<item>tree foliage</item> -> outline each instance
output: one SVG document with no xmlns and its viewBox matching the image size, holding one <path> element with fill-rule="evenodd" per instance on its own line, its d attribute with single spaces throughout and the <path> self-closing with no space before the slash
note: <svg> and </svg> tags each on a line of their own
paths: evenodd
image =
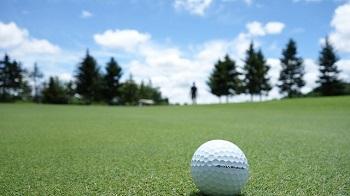
<svg viewBox="0 0 350 196">
<path fill-rule="evenodd" d="M 93 102 L 94 101 L 100 101 L 101 99 L 101 75 L 96 60 L 89 53 L 89 51 L 87 51 L 86 55 L 82 61 L 79 65 L 76 76 L 76 91 L 82 98 L 85 103 L 89 104 Z"/>
<path fill-rule="evenodd" d="M 303 78 L 304 74 L 304 69 L 303 60 L 302 58 L 297 56 L 297 47 L 296 42 L 292 39 L 290 39 L 285 49 L 283 49 L 282 53 L 282 57 L 280 60 L 280 62 L 282 69 L 280 73 L 279 80 L 281 82 L 277 85 L 280 89 L 280 93 L 285 94 L 286 94 L 286 96 L 290 98 L 299 96 L 302 94 L 301 89 L 305 84 L 305 82 Z"/>
<path fill-rule="evenodd" d="M 33 69 L 29 74 L 29 76 L 32 80 L 33 82 L 34 96 L 34 100 L 37 101 L 39 96 L 38 94 L 39 92 L 39 85 L 38 83 L 40 79 L 44 77 L 43 73 L 42 73 L 37 64 L 38 63 L 35 63 Z"/>
<path fill-rule="evenodd" d="M 137 105 L 139 96 L 138 86 L 134 80 L 133 79 L 131 75 L 130 75 L 129 79 L 124 83 L 122 84 L 121 89 L 121 103 L 125 105 Z"/>
<path fill-rule="evenodd" d="M 122 70 L 120 66 L 118 64 L 113 57 L 112 57 L 108 63 L 107 64 L 106 69 L 106 73 L 103 78 L 104 80 L 104 88 L 103 86 L 104 97 L 107 102 L 107 103 L 112 104 L 118 103 L 118 101 L 120 98 L 120 85 L 121 87 L 120 81 L 122 74 Z"/>
<path fill-rule="evenodd" d="M 45 84 L 42 92 L 43 98 L 43 100 L 41 100 L 45 103 L 60 104 L 67 104 L 69 99 L 66 93 L 66 90 L 63 83 L 57 78 L 59 77 L 50 77 L 49 80 L 48 84 Z"/>
<path fill-rule="evenodd" d="M 319 78 L 317 82 L 319 85 L 316 90 L 317 91 L 322 95 L 325 96 L 340 95 L 344 93 L 344 85 L 342 81 L 338 78 L 339 71 L 337 67 L 336 63 L 339 59 L 339 57 L 337 56 L 333 47 L 329 41 L 326 37 L 325 42 L 325 43 L 320 52 L 320 55 L 318 61 L 320 74 Z"/>
<path fill-rule="evenodd" d="M 214 68 L 207 82 L 208 87 L 209 86 L 211 93 L 215 95 L 220 98 L 222 96 L 226 96 L 228 99 L 228 96 L 232 95 L 236 95 L 240 93 L 241 87 L 241 81 L 239 78 L 240 73 L 237 71 L 237 67 L 235 61 L 231 59 L 227 54 L 222 62 L 220 59 L 214 66 Z"/>
<path fill-rule="evenodd" d="M 261 50 L 257 52 L 255 51 L 253 42 L 251 43 L 247 51 L 246 52 L 246 57 L 244 61 L 244 65 L 243 69 L 244 73 L 244 92 L 250 94 L 252 99 L 254 95 L 259 95 L 260 97 L 264 94 L 266 94 L 271 90 L 271 86 L 269 82 L 268 72 L 270 68 L 269 67 L 266 62 L 265 58 Z"/>
<path fill-rule="evenodd" d="M 22 87 L 28 87 L 23 84 L 24 81 L 24 69 L 22 69 L 21 63 L 20 63 L 16 61 L 11 61 L 9 56 L 5 55 L 3 61 L 0 61 L 0 100 L 3 101 L 12 101 L 19 98 L 22 91 Z"/>
<path fill-rule="evenodd" d="M 139 99 L 148 99 L 153 100 L 155 104 L 161 105 L 164 104 L 168 104 L 168 99 L 162 97 L 162 95 L 158 87 L 153 87 L 151 81 L 147 84 L 146 84 L 142 81 L 138 88 L 139 93 L 138 94 Z"/>
</svg>

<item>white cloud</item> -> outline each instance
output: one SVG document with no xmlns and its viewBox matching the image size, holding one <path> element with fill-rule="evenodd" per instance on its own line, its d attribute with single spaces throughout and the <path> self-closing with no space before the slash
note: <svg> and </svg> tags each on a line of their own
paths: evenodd
<svg viewBox="0 0 350 196">
<path fill-rule="evenodd" d="M 202 16 L 206 13 L 205 12 L 209 7 L 213 0 L 175 0 L 174 3 L 174 7 L 178 10 L 184 9 L 184 10 L 188 11 L 192 14 Z"/>
<path fill-rule="evenodd" d="M 255 36 L 263 36 L 267 33 L 266 32 L 264 27 L 260 22 L 254 21 L 249 23 L 246 25 L 246 29 L 247 28 L 250 35 Z"/>
<path fill-rule="evenodd" d="M 280 22 L 268 22 L 265 26 L 265 30 L 267 34 L 280 34 L 283 30 L 285 28 L 285 24 L 284 24 Z"/>
<path fill-rule="evenodd" d="M 338 69 L 339 68 L 341 70 L 340 74 L 340 78 L 348 82 L 350 82 L 350 59 L 344 59 L 337 62 Z"/>
<path fill-rule="evenodd" d="M 52 43 L 45 39 L 41 39 L 35 38 L 31 36 L 28 30 L 18 27 L 14 22 L 8 23 L 0 23 L 0 54 L 3 55 L 6 53 L 13 59 L 15 59 L 21 62 L 24 68 L 28 69 L 28 70 L 32 69 L 34 62 L 37 62 L 39 67 L 44 73 L 46 77 L 51 76 L 58 75 L 62 79 L 66 80 L 72 76 L 69 74 L 70 70 L 72 74 L 73 72 L 74 66 L 70 66 L 68 69 L 66 66 L 79 61 L 79 56 L 70 52 L 66 52 L 62 51 L 60 47 Z"/>
<path fill-rule="evenodd" d="M 90 11 L 84 10 L 83 9 L 80 15 L 81 18 L 89 18 L 93 16 L 93 15 Z"/>
<path fill-rule="evenodd" d="M 35 54 L 41 55 L 42 54 L 56 54 L 60 52 L 60 48 L 57 46 L 52 44 L 48 41 L 43 39 L 29 39 L 20 44 L 20 45 L 11 51 L 11 55 L 12 54 L 16 56 L 23 56 Z"/>
<path fill-rule="evenodd" d="M 26 29 L 19 28 L 16 24 L 12 22 L 7 24 L 0 22 L 0 49 L 18 57 L 22 57 L 25 56 L 39 54 L 37 55 L 48 54 L 56 54 L 60 52 L 60 48 L 57 46 L 44 39 L 39 39 L 31 37 Z"/>
<path fill-rule="evenodd" d="M 248 29 L 248 33 L 253 36 L 264 36 L 270 34 L 279 34 L 284 30 L 285 26 L 285 24 L 280 22 L 269 22 L 264 25 L 261 23 L 257 21 L 254 21 L 247 24 L 246 27 Z"/>
<path fill-rule="evenodd" d="M 216 61 L 225 54 L 225 44 L 220 41 L 211 41 L 200 46 L 191 57 L 185 57 L 179 49 L 174 47 L 165 47 L 155 44 L 152 46 L 142 47 L 140 50 L 140 54 L 142 54 L 142 58 L 130 62 L 127 66 L 135 79 L 139 81 L 143 80 L 146 81 L 150 79 L 154 85 L 159 87 L 164 95 L 169 98 L 171 102 L 178 102 L 182 103 L 189 102 L 189 89 L 192 82 L 196 82 L 199 90 L 199 101 L 202 103 L 207 103 L 216 101 L 216 98 L 207 91 L 206 81 L 208 75 L 211 70 L 214 63 Z"/>
<path fill-rule="evenodd" d="M 19 45 L 25 41 L 29 35 L 27 30 L 19 28 L 16 24 L 12 22 L 7 24 L 5 23 L 0 22 L 0 49 L 2 48 L 4 49 L 8 49 Z"/>
<path fill-rule="evenodd" d="M 336 49 L 342 52 L 350 52 L 350 3 L 348 3 L 338 7 L 335 11 L 335 13 L 331 22 L 331 25 L 334 29 L 329 36 L 330 40 L 334 45 Z"/>
<path fill-rule="evenodd" d="M 124 30 L 120 30 L 116 29 L 118 30 L 108 30 L 100 34 L 95 34 L 94 37 L 95 42 L 100 45 L 107 48 L 121 49 L 129 52 L 136 49 L 139 46 L 146 43 L 150 40 L 151 36 L 150 35 L 146 33 L 142 33 L 135 30 L 128 29 Z"/>
<path fill-rule="evenodd" d="M 314 59 L 307 58 L 305 59 L 304 60 L 305 72 L 304 79 L 306 83 L 306 85 L 302 88 L 302 92 L 305 93 L 309 92 L 317 86 L 317 84 L 316 82 L 318 78 L 319 74 L 318 66 Z"/>
</svg>

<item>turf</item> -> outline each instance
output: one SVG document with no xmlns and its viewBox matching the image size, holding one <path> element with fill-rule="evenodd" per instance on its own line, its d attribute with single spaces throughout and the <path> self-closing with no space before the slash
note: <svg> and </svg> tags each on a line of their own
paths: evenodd
<svg viewBox="0 0 350 196">
<path fill-rule="evenodd" d="M 0 104 L 0 195 L 175 195 L 195 195 L 199 194 L 190 177 L 190 161 L 193 153 L 200 144 L 210 139 L 224 139 L 233 141 L 246 153 L 250 167 L 250 175 L 249 180 L 242 193 L 246 195 L 345 195 L 350 194 L 350 97 L 339 97 L 335 98 L 313 98 L 256 103 L 186 106 L 133 107 L 81 106 L 65 106 L 22 104 Z"/>
</svg>

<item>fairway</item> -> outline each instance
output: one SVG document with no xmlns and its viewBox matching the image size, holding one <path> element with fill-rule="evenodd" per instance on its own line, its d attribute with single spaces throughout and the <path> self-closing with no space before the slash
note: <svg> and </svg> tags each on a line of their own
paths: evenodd
<svg viewBox="0 0 350 196">
<path fill-rule="evenodd" d="M 186 106 L 130 107 L 37 105 L 33 104 L 0 104 L 0 195 L 175 195 L 194 195 L 199 194 L 191 179 L 190 170 L 191 157 L 199 145 L 211 139 L 223 139 L 232 141 L 242 149 L 247 157 L 250 168 L 249 180 L 242 193 L 248 195 L 350 195 L 350 97 L 337 97 L 335 98 L 311 98 L 253 103 Z"/>
</svg>

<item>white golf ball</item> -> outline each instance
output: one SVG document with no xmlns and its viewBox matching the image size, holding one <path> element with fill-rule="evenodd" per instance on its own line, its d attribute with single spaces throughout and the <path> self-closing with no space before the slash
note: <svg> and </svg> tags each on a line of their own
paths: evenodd
<svg viewBox="0 0 350 196">
<path fill-rule="evenodd" d="M 239 194 L 246 183 L 249 175 L 248 168 L 249 170 L 248 162 L 244 154 L 240 148 L 231 142 L 223 140 L 212 140 L 203 144 L 197 149 L 192 158 L 191 165 L 191 171 L 193 180 L 198 189 L 204 194 L 215 195 L 232 195 Z"/>
</svg>

